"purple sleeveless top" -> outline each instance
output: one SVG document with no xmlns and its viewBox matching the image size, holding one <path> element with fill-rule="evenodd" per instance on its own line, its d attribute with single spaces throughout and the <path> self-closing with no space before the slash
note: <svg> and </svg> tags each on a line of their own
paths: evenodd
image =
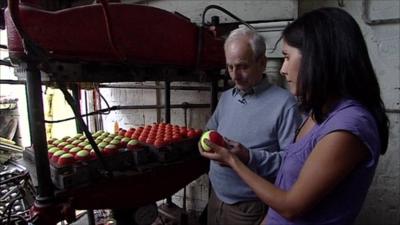
<svg viewBox="0 0 400 225">
<path fill-rule="evenodd" d="M 267 217 L 267 225 L 309 224 L 318 225 L 337 225 L 352 224 L 359 212 L 366 196 L 370 185 L 373 178 L 380 154 L 380 140 L 377 125 L 372 115 L 360 104 L 356 101 L 352 100 L 341 100 L 323 123 L 315 125 L 309 133 L 304 136 L 301 140 L 288 146 L 280 169 L 274 184 L 284 190 L 289 190 L 296 181 L 303 166 L 306 160 L 319 140 L 329 133 L 340 130 L 350 132 L 359 138 L 367 147 L 369 152 L 369 156 L 368 160 L 357 166 L 345 180 L 340 183 L 319 203 L 310 211 L 299 218 L 289 222 L 270 207 Z"/>
</svg>

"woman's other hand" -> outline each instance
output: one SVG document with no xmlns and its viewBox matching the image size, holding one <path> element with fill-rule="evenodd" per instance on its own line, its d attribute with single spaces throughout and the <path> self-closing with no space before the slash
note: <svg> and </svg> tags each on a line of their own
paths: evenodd
<svg viewBox="0 0 400 225">
<path fill-rule="evenodd" d="M 227 145 L 231 152 L 235 154 L 244 164 L 247 164 L 249 160 L 249 150 L 243 146 L 243 145 L 238 142 L 231 140 L 227 138 L 225 138 L 225 141 Z"/>
<path fill-rule="evenodd" d="M 229 162 L 232 161 L 233 157 L 236 157 L 230 150 L 224 147 L 222 147 L 213 143 L 207 139 L 204 140 L 204 141 L 206 145 L 210 147 L 211 151 L 204 151 L 202 147 L 200 141 L 198 144 L 199 151 L 202 156 L 211 160 L 217 161 L 218 162 L 223 166 L 230 166 Z"/>
</svg>

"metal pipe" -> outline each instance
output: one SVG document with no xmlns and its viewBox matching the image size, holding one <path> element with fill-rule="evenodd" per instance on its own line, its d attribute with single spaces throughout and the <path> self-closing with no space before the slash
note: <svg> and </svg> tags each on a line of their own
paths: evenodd
<svg viewBox="0 0 400 225">
<path fill-rule="evenodd" d="M 89 209 L 88 211 L 87 209 L 87 213 L 88 223 L 90 225 L 96 225 L 96 223 L 93 209 Z"/>
<path fill-rule="evenodd" d="M 12 80 L 4 79 L 0 79 L 0 84 L 9 84 L 16 85 L 14 84 L 19 85 L 25 85 L 26 83 L 26 81 L 22 80 Z"/>
<path fill-rule="evenodd" d="M 170 89 L 171 91 L 170 81 L 166 80 L 165 83 L 165 94 L 164 92 L 165 98 L 165 121 L 166 123 L 170 123 L 170 112 L 171 108 L 170 99 Z M 166 201 L 168 206 L 172 206 L 173 204 L 171 195 L 166 198 Z"/>
<path fill-rule="evenodd" d="M 277 21 L 277 22 L 259 23 L 250 24 L 259 32 L 266 32 L 281 31 L 288 25 L 292 22 L 290 21 Z"/>
<path fill-rule="evenodd" d="M 111 88 L 115 89 L 115 88 L 134 89 L 165 89 L 165 87 L 160 85 L 116 85 L 104 84 L 100 84 L 99 87 L 102 88 Z M 210 89 L 209 87 L 201 86 L 170 86 L 170 90 L 188 90 L 205 91 L 209 91 Z"/>
<path fill-rule="evenodd" d="M 116 85 L 104 84 L 100 84 L 99 87 L 102 88 L 108 88 L 119 89 L 117 88 L 124 89 L 165 89 L 165 87 L 161 85 Z M 187 90 L 192 91 L 190 90 L 197 91 L 209 91 L 211 87 L 201 86 L 170 86 L 170 90 Z M 27 81 L 23 80 L 12 80 L 0 79 L 0 84 L 21 84 L 25 85 Z"/>
<path fill-rule="evenodd" d="M 166 123 L 170 123 L 170 111 L 171 107 L 170 100 L 170 81 L 165 81 L 165 104 L 164 102 L 165 106 L 165 119 Z"/>
<path fill-rule="evenodd" d="M 161 91 L 160 89 L 156 89 L 155 94 L 156 99 L 156 103 L 157 105 L 161 104 Z M 156 111 L 157 119 L 156 118 L 157 123 L 160 123 L 161 121 L 161 109 L 157 109 Z M 158 86 L 159 86 L 159 81 L 155 81 L 155 85 Z"/>
<path fill-rule="evenodd" d="M 88 111 L 88 105 L 89 103 L 88 102 L 87 91 L 84 92 L 85 106 L 85 112 L 87 115 Z M 89 120 L 88 122 L 89 118 L 88 117 L 84 118 L 86 119 L 86 123 L 89 127 Z"/>
<path fill-rule="evenodd" d="M 218 80 L 214 79 L 211 84 L 211 112 L 215 112 L 214 111 L 216 108 L 218 101 Z"/>
<path fill-rule="evenodd" d="M 183 103 L 181 104 L 173 104 L 168 106 L 164 105 L 139 105 L 121 106 L 115 106 L 115 110 L 134 109 L 155 109 L 170 108 L 168 109 L 177 108 L 181 108 L 185 109 L 192 108 L 206 108 L 210 107 L 210 104 L 195 104 L 187 103 Z M 166 122 L 169 123 L 170 121 L 170 116 L 169 114 L 169 119 L 166 118 Z"/>
<path fill-rule="evenodd" d="M 113 106 L 109 108 L 98 110 L 97 111 L 81 115 L 82 117 L 87 116 L 89 116 L 99 114 L 116 110 L 120 110 L 129 109 L 129 110 L 134 109 L 162 109 L 166 107 L 163 105 L 132 105 L 130 106 Z M 185 103 L 181 104 L 175 104 L 170 106 L 170 108 L 208 108 L 211 106 L 208 104 L 196 104 Z M 44 121 L 47 123 L 55 123 L 62 122 L 70 120 L 75 119 L 75 117 L 71 117 L 65 119 L 49 121 Z"/>
<path fill-rule="evenodd" d="M 44 114 L 42 97 L 42 88 L 40 72 L 35 66 L 28 62 L 27 75 L 27 91 L 28 99 L 27 97 L 29 112 L 29 121 L 31 137 L 31 142 L 34 148 L 35 162 L 38 184 L 36 200 L 39 204 L 48 204 L 54 200 L 54 191 L 52 182 L 50 176 L 50 171 L 49 162 L 47 154 L 47 150 L 46 133 L 44 119 Z"/>
<path fill-rule="evenodd" d="M 14 67 L 11 63 L 10 61 L 2 60 L 0 60 L 0 65 L 3 66 Z"/>
<path fill-rule="evenodd" d="M 70 87 L 72 91 L 72 95 L 75 100 L 76 104 L 75 105 L 76 109 L 80 114 L 81 112 L 81 110 L 79 102 L 80 96 L 80 89 L 78 85 L 76 84 L 72 84 Z M 82 133 L 83 130 L 82 129 L 79 123 L 80 122 L 76 120 L 75 123 L 76 123 L 76 127 L 77 133 Z"/>
<path fill-rule="evenodd" d="M 400 109 L 386 109 L 384 110 L 388 113 L 400 113 Z"/>
</svg>

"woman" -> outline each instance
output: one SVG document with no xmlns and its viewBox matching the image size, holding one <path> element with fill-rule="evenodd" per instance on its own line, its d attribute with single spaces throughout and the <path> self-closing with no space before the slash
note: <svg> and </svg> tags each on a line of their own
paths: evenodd
<svg viewBox="0 0 400 225">
<path fill-rule="evenodd" d="M 228 139 L 229 149 L 207 142 L 213 151 L 209 152 L 201 151 L 202 156 L 231 167 L 250 186 L 260 199 L 270 206 L 266 219 L 265 224 L 352 224 L 360 210 L 375 172 L 380 154 L 385 154 L 388 142 L 388 121 L 380 94 L 379 87 L 360 28 L 354 19 L 346 12 L 337 8 L 322 8 L 307 13 L 289 25 L 283 32 L 283 49 L 284 61 L 280 73 L 286 78 L 290 92 L 298 97 L 301 107 L 308 115 L 297 133 L 294 141 L 286 150 L 274 185 L 268 181 L 258 176 L 245 165 L 233 152 L 245 147 Z"/>
</svg>

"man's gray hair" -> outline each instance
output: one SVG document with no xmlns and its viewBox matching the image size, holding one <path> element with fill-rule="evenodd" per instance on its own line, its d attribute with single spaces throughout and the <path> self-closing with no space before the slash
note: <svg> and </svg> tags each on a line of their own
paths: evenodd
<svg viewBox="0 0 400 225">
<path fill-rule="evenodd" d="M 229 35 L 225 41 L 224 48 L 226 49 L 228 45 L 231 41 L 239 39 L 244 37 L 248 37 L 249 39 L 249 43 L 253 51 L 256 60 L 257 59 L 266 54 L 266 46 L 264 37 L 260 35 L 257 31 L 249 29 L 248 27 L 241 27 L 231 31 Z"/>
</svg>

